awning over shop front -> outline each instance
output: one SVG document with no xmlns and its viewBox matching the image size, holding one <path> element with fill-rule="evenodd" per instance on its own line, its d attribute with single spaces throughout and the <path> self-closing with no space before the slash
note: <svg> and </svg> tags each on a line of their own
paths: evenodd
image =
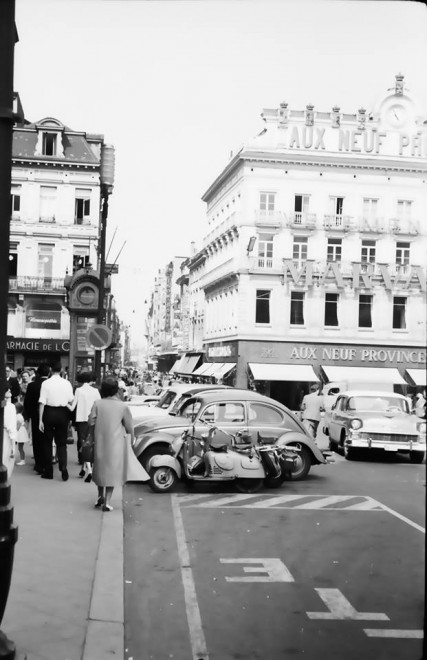
<svg viewBox="0 0 427 660">
<path fill-rule="evenodd" d="M 171 369 L 170 372 L 171 373 L 177 373 L 179 368 L 183 363 L 185 359 L 185 356 L 181 356 L 174 364 Z"/>
<path fill-rule="evenodd" d="M 345 381 L 371 383 L 376 384 L 380 383 L 397 384 L 407 384 L 396 368 L 361 367 L 327 366 L 322 366 L 323 370 L 328 378 L 329 382 L 340 382 Z"/>
<path fill-rule="evenodd" d="M 235 363 L 218 363 L 217 368 L 213 374 L 215 378 L 220 379 L 224 378 L 236 365 Z"/>
<path fill-rule="evenodd" d="M 205 375 L 205 372 L 211 368 L 211 363 L 204 363 L 196 369 L 193 373 L 194 376 L 200 376 Z"/>
<path fill-rule="evenodd" d="M 407 369 L 406 371 L 407 373 L 415 384 L 417 386 L 426 386 L 427 377 L 426 370 L 424 369 Z"/>
<path fill-rule="evenodd" d="M 300 381 L 315 382 L 319 380 L 311 365 L 276 364 L 262 363 L 249 363 L 249 364 L 254 380 L 281 381 Z"/>
<path fill-rule="evenodd" d="M 179 365 L 179 368 L 175 370 L 175 373 L 182 375 L 188 375 L 193 374 L 193 371 L 196 366 L 198 361 L 199 361 L 200 357 L 199 355 L 185 355 L 183 363 Z"/>
</svg>

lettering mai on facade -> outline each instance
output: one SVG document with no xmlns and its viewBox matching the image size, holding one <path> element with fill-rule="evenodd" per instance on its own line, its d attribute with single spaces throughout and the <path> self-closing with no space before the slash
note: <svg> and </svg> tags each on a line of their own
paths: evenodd
<svg viewBox="0 0 427 660">
<path fill-rule="evenodd" d="M 321 265 L 313 260 L 306 260 L 301 268 L 297 268 L 294 261 L 290 259 L 283 259 L 283 265 L 285 282 L 292 282 L 296 285 L 303 285 L 310 288 L 316 285 L 323 286 L 328 279 L 328 282 L 334 281 L 338 289 L 343 289 L 349 284 L 355 289 L 372 289 L 375 284 L 381 284 L 386 290 L 407 289 L 417 283 L 422 291 L 426 291 L 426 280 L 421 266 L 411 265 L 407 269 L 397 270 L 394 274 L 390 272 L 388 265 L 377 263 L 374 268 L 369 264 L 354 263 L 345 265 L 340 262 L 327 262 Z"/>
</svg>

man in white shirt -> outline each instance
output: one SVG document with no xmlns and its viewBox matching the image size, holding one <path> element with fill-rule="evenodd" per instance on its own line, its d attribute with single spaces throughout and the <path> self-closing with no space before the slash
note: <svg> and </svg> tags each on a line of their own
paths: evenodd
<svg viewBox="0 0 427 660">
<path fill-rule="evenodd" d="M 302 417 L 305 423 L 305 427 L 311 432 L 314 438 L 316 438 L 317 432 L 317 428 L 321 419 L 321 412 L 323 408 L 323 396 L 318 394 L 319 385 L 315 384 L 310 387 L 310 394 L 305 395 L 303 399 L 301 408 L 302 412 Z"/>
<path fill-rule="evenodd" d="M 62 474 L 62 481 L 68 481 L 67 460 L 67 434 L 70 417 L 70 411 L 68 405 L 72 402 L 74 397 L 71 383 L 60 376 L 61 368 L 59 363 L 52 366 L 52 376 L 43 382 L 40 389 L 39 406 L 39 429 L 44 435 L 44 439 L 45 469 L 41 477 L 47 479 L 53 479 L 52 454 L 52 441 L 55 441 L 59 469 Z"/>
<path fill-rule="evenodd" d="M 77 381 L 82 384 L 75 390 L 74 399 L 70 407 L 71 412 L 76 409 L 75 422 L 77 433 L 77 447 L 79 459 L 79 463 L 83 464 L 80 454 L 82 444 L 86 438 L 89 426 L 88 420 L 94 401 L 100 399 L 100 392 L 92 385 L 94 382 L 94 376 L 92 372 L 82 372 L 77 377 Z M 87 465 L 88 473 L 84 481 L 90 481 L 91 468 Z M 85 470 L 82 469 L 79 476 L 84 477 Z"/>
</svg>

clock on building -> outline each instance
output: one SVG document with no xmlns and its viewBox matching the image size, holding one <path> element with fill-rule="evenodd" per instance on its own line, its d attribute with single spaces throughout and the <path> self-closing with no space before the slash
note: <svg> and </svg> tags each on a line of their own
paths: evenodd
<svg viewBox="0 0 427 660">
<path fill-rule="evenodd" d="M 391 129 L 400 129 L 407 128 L 408 124 L 413 120 L 413 115 L 412 102 L 407 98 L 394 96 L 386 100 L 381 109 L 381 116 L 387 127 Z"/>
<path fill-rule="evenodd" d="M 90 284 L 85 283 L 79 287 L 76 293 L 78 299 L 81 304 L 86 305 L 93 305 L 96 298 L 97 294 L 95 287 Z"/>
</svg>

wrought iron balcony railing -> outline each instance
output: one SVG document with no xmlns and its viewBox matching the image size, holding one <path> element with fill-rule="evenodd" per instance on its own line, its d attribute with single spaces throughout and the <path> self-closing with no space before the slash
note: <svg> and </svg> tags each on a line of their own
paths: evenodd
<svg viewBox="0 0 427 660">
<path fill-rule="evenodd" d="M 35 277 L 33 276 L 18 276 L 9 278 L 9 291 L 18 291 L 44 292 L 42 293 L 51 292 L 65 292 L 64 282 L 64 278 Z"/>
</svg>

